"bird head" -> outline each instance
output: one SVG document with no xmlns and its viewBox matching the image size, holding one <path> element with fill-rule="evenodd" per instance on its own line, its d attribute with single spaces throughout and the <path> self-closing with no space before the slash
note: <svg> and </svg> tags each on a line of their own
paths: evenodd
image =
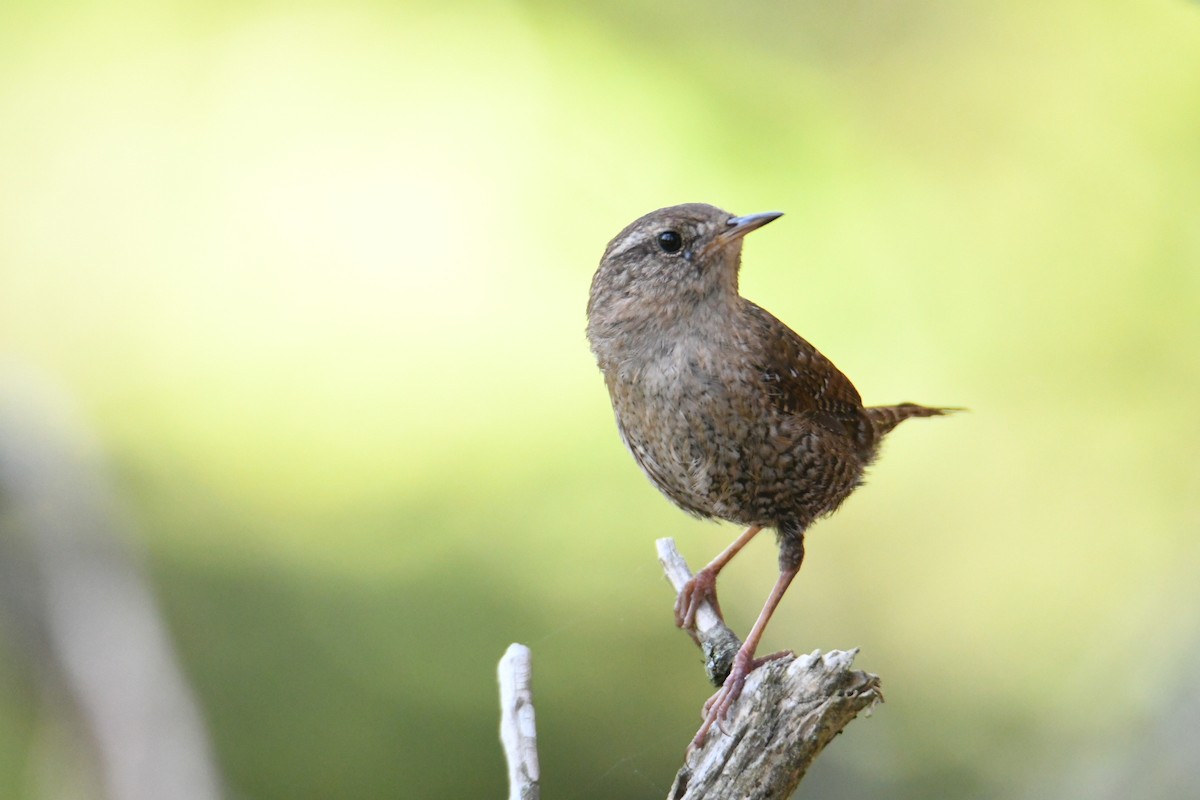
<svg viewBox="0 0 1200 800">
<path fill-rule="evenodd" d="M 707 204 L 687 204 L 658 209 L 632 222 L 609 243 L 593 279 L 588 307 L 590 338 L 617 333 L 606 329 L 616 325 L 630 335 L 641 326 L 663 325 L 727 303 L 738 297 L 738 280 L 743 236 L 783 215 L 779 211 L 737 216 Z"/>
</svg>

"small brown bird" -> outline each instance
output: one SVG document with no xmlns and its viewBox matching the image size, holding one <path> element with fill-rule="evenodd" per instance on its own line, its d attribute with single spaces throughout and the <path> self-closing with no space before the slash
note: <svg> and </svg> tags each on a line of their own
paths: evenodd
<svg viewBox="0 0 1200 800">
<path fill-rule="evenodd" d="M 751 669 L 784 653 L 755 660 L 755 652 L 770 618 L 804 559 L 804 533 L 813 521 L 834 511 L 859 484 L 884 435 L 908 417 L 938 416 L 950 410 L 910 404 L 865 408 L 855 387 L 828 359 L 771 314 L 739 295 L 738 280 L 743 236 L 781 216 L 777 211 L 738 217 L 707 204 L 688 204 L 656 210 L 633 222 L 609 243 L 591 284 L 587 336 L 607 384 L 621 437 L 651 482 L 680 508 L 699 517 L 729 520 L 749 527 L 724 551 L 698 572 L 679 594 L 675 607 L 677 625 L 692 628 L 698 606 L 706 597 L 716 605 L 715 583 L 719 571 L 764 527 L 776 530 L 780 551 L 780 575 L 721 689 L 705 704 L 705 720 L 693 743 L 699 746 L 714 722 L 725 717 Z"/>
</svg>

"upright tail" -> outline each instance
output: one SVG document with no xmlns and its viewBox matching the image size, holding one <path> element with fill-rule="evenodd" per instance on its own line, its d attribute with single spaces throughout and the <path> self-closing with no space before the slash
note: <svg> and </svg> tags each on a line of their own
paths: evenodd
<svg viewBox="0 0 1200 800">
<path fill-rule="evenodd" d="M 875 431 L 877 439 L 890 431 L 905 420 L 914 417 L 926 417 L 939 416 L 963 410 L 962 408 L 942 407 L 928 407 L 912 403 L 904 403 L 890 406 L 867 407 L 865 411 Z"/>
</svg>

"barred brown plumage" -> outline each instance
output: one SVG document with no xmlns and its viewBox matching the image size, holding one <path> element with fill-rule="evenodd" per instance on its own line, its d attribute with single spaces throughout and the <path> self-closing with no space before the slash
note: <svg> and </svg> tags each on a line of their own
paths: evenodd
<svg viewBox="0 0 1200 800">
<path fill-rule="evenodd" d="M 761 529 L 774 528 L 780 545 L 780 577 L 733 664 L 721 690 L 705 705 L 705 722 L 693 742 L 698 745 L 739 694 L 746 675 L 756 666 L 755 651 L 769 618 L 803 561 L 805 529 L 818 518 L 834 511 L 859 484 L 884 435 L 907 417 L 940 415 L 949 410 L 910 404 L 866 408 L 851 381 L 814 347 L 765 310 L 739 295 L 738 281 L 743 235 L 782 216 L 775 212 L 738 217 L 706 204 L 690 204 L 661 209 L 637 219 L 610 242 L 593 279 L 588 306 L 588 338 L 608 387 L 621 437 L 651 482 L 674 503 L 691 514 L 748 525 L 747 531 L 684 586 L 676 603 L 677 625 L 691 627 L 697 604 L 706 597 L 715 602 L 715 580 L 722 567 Z"/>
</svg>

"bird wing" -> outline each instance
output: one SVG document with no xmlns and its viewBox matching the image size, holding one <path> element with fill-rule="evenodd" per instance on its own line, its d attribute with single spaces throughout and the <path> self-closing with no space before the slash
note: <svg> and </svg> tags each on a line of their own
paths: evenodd
<svg viewBox="0 0 1200 800">
<path fill-rule="evenodd" d="M 752 303 L 748 303 L 749 323 L 755 330 L 746 332 L 763 345 L 750 351 L 761 354 L 751 363 L 757 379 L 761 381 L 774 407 L 783 414 L 802 417 L 835 434 L 849 437 L 861 449 L 870 449 L 874 444 L 873 428 L 864 410 L 860 395 L 849 379 L 812 345 L 794 332 L 767 311 Z"/>
</svg>

